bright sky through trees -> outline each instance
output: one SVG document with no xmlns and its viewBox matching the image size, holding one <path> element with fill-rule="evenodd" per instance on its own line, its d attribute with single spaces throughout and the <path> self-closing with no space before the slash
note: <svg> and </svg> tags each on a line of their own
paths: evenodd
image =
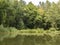
<svg viewBox="0 0 60 45">
<path fill-rule="evenodd" d="M 24 0 L 27 4 L 31 1 L 34 5 L 38 5 L 40 1 L 42 2 L 46 2 L 46 0 Z M 55 2 L 55 3 L 59 1 L 57 0 L 48 0 L 51 2 Z"/>
</svg>

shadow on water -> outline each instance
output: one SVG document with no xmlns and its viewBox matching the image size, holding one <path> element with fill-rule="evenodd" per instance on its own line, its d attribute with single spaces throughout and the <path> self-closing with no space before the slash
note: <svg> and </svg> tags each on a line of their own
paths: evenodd
<svg viewBox="0 0 60 45">
<path fill-rule="evenodd" d="M 43 36 L 23 36 L 19 35 L 14 38 L 6 38 L 2 41 L 0 41 L 0 45 L 54 45 L 52 39 L 52 37 L 44 37 L 47 35 Z M 49 39 L 48 40 L 48 38 L 49 38 Z"/>
<path fill-rule="evenodd" d="M 0 41 L 0 45 L 22 45 L 24 38 L 24 36 L 17 36 L 14 38 L 6 38 L 2 41 Z"/>
<path fill-rule="evenodd" d="M 43 36 L 41 35 L 41 36 L 22 36 L 22 35 L 18 35 L 18 36 L 16 36 L 15 38 L 5 38 L 3 41 L 0 41 L 0 45 L 60 45 L 60 41 L 57 40 L 60 40 L 60 38 L 59 37 L 58 38 L 55 36 L 55 39 L 48 35 L 43 35 Z M 58 35 L 59 36 L 59 35 Z M 56 42 L 57 41 L 57 42 Z M 58 44 L 57 44 L 58 43 Z"/>
</svg>

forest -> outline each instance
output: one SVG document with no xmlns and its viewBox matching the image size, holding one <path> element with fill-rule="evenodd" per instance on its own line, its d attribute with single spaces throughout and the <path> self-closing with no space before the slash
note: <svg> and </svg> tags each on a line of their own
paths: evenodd
<svg viewBox="0 0 60 45">
<path fill-rule="evenodd" d="M 60 0 L 57 2 L 59 3 L 56 3 L 52 2 L 52 3 L 47 0 L 46 3 L 42 2 L 41 3 L 40 1 L 38 6 L 35 5 L 31 2 L 28 3 L 30 4 L 26 4 L 26 2 L 22 0 L 19 1 L 15 0 L 0 0 L 0 25 L 3 25 L 5 27 L 15 27 L 15 28 L 20 30 L 21 29 L 35 29 L 40 28 L 46 30 L 52 28 L 56 28 L 54 29 L 59 30 L 60 28 Z"/>
<path fill-rule="evenodd" d="M 55 2 L 51 2 L 48 0 L 45 1 L 47 2 L 39 2 L 39 4 L 37 5 L 35 5 L 31 2 L 30 1 L 27 5 L 26 2 L 23 0 L 19 0 L 21 1 L 15 0 L 0 0 L 0 45 L 18 45 L 16 44 L 21 45 L 60 45 L 60 0 L 56 3 Z"/>
</svg>

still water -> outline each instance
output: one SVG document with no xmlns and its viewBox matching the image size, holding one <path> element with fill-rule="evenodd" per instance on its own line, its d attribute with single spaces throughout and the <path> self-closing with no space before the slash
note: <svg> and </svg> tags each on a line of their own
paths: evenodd
<svg viewBox="0 0 60 45">
<path fill-rule="evenodd" d="M 60 37 L 57 38 L 57 39 L 55 39 L 50 36 L 44 35 L 44 36 L 21 36 L 21 35 L 16 36 L 15 38 L 4 38 L 4 40 L 0 41 L 0 45 L 60 45 L 60 41 L 59 41 L 60 40 Z M 57 40 L 58 39 L 58 40 Z"/>
</svg>

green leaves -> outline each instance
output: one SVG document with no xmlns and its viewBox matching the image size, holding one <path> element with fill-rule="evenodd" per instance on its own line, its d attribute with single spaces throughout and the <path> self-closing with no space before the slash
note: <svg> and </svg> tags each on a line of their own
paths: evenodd
<svg viewBox="0 0 60 45">
<path fill-rule="evenodd" d="M 15 0 L 0 0 L 0 25 L 3 24 L 3 26 L 8 27 L 14 27 L 18 29 L 22 29 L 31 28 L 29 29 L 37 28 L 50 29 L 51 27 L 54 28 L 58 29 L 56 28 L 60 29 L 60 15 L 59 17 L 60 13 L 59 9 L 60 11 L 60 2 L 59 4 L 60 0 L 58 3 L 53 3 L 55 2 L 52 3 L 47 0 L 44 4 L 44 2 L 40 2 L 39 5 L 40 6 L 36 6 L 31 2 L 30 2 L 27 4 L 25 4 L 27 3 L 22 0 L 19 1 Z"/>
</svg>

